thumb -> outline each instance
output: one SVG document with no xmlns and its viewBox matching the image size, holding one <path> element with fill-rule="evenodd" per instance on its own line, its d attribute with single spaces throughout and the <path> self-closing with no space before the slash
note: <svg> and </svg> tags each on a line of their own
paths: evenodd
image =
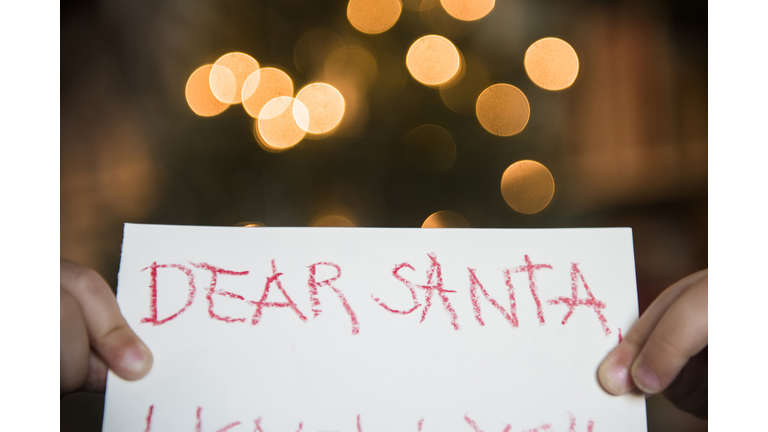
<svg viewBox="0 0 768 432">
<path fill-rule="evenodd" d="M 121 314 L 114 295 L 105 281 L 95 271 L 66 261 L 61 261 L 61 288 L 67 291 L 77 302 L 82 312 L 90 345 L 104 361 L 109 368 L 122 378 L 130 380 L 138 379 L 146 375 L 151 368 L 153 361 L 151 352 L 132 330 Z"/>
</svg>

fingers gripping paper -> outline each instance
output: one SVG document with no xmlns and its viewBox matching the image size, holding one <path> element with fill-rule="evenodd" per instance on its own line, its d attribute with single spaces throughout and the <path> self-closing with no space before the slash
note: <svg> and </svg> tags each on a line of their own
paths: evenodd
<svg viewBox="0 0 768 432">
<path fill-rule="evenodd" d="M 625 229 L 452 230 L 309 228 L 228 228 L 128 225 L 125 229 L 117 298 L 127 322 L 152 350 L 155 364 L 147 377 L 131 383 L 109 374 L 103 431 L 269 432 L 308 431 L 474 431 L 497 432 L 520 431 L 585 432 L 646 430 L 644 398 L 640 395 L 611 397 L 600 386 L 595 375 L 599 363 L 638 317 L 631 230 Z"/>
</svg>

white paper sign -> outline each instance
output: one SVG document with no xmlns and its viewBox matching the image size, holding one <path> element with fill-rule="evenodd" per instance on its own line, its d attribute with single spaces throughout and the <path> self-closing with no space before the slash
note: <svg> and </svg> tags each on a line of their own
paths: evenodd
<svg viewBox="0 0 768 432">
<path fill-rule="evenodd" d="M 154 353 L 154 365 L 147 377 L 131 383 L 109 373 L 103 431 L 276 432 L 374 432 L 378 431 L 469 432 L 551 431 L 555 432 L 646 431 L 645 401 L 643 395 L 611 396 L 600 387 L 595 374 L 599 363 L 638 317 L 631 229 L 401 229 L 188 227 L 127 224 L 125 228 L 117 298 L 127 322 Z"/>
</svg>

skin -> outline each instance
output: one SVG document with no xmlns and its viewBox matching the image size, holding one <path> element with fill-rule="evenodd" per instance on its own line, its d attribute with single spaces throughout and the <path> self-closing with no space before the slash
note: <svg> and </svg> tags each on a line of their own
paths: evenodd
<svg viewBox="0 0 768 432">
<path fill-rule="evenodd" d="M 153 359 L 150 351 L 130 328 L 120 312 L 114 295 L 108 285 L 100 275 L 93 270 L 62 260 L 60 275 L 60 369 L 61 395 L 77 391 L 105 392 L 108 368 L 126 380 L 136 380 L 146 375 L 151 368 Z"/>
<path fill-rule="evenodd" d="M 605 390 L 614 395 L 622 395 L 637 389 L 648 395 L 663 393 L 676 406 L 701 418 L 707 418 L 708 382 L 707 378 L 708 340 L 708 270 L 703 270 L 680 280 L 662 293 L 653 303 L 617 346 L 605 357 L 598 370 L 598 378 Z"/>
</svg>

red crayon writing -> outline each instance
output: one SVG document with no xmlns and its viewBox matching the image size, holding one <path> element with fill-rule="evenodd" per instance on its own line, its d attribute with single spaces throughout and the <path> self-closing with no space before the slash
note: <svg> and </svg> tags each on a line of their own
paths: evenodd
<svg viewBox="0 0 768 432">
<path fill-rule="evenodd" d="M 560 304 L 564 304 L 568 306 L 568 311 L 563 319 L 562 324 L 565 325 L 577 306 L 586 306 L 594 310 L 606 336 L 608 336 L 611 332 L 607 324 L 607 320 L 601 311 L 606 307 L 605 302 L 598 301 L 592 293 L 583 275 L 579 269 L 577 263 L 572 263 L 571 278 L 571 283 L 572 293 L 571 297 L 560 297 L 548 301 L 551 305 Z M 578 299 L 577 287 L 579 278 L 580 279 L 587 293 L 587 299 Z"/>
<path fill-rule="evenodd" d="M 402 277 L 399 273 L 404 268 L 408 268 L 415 271 L 414 267 L 408 263 L 403 263 L 396 266 L 391 274 L 409 289 L 413 302 L 413 307 L 404 311 L 397 310 L 389 307 L 377 297 L 372 296 L 373 300 L 375 301 L 387 311 L 403 315 L 411 313 L 421 306 L 417 299 L 415 292 L 415 287 L 426 291 L 425 299 L 420 322 L 424 321 L 432 304 L 432 297 L 436 292 L 440 299 L 454 329 L 459 330 L 458 318 L 456 312 L 452 306 L 446 293 L 455 293 L 456 291 L 445 289 L 442 274 L 442 268 L 434 253 L 428 254 L 431 264 L 426 273 L 427 279 L 427 283 L 423 285 L 416 284 Z"/>
<path fill-rule="evenodd" d="M 309 266 L 309 277 L 308 284 L 310 295 L 310 301 L 315 318 L 320 315 L 322 311 L 318 292 L 318 288 L 325 286 L 329 287 L 336 294 L 350 318 L 352 326 L 352 334 L 358 334 L 360 327 L 357 317 L 343 293 L 333 284 L 341 277 L 341 268 L 337 264 L 329 262 L 319 262 Z M 316 279 L 317 266 L 321 266 L 319 265 L 334 267 L 337 273 L 335 277 L 318 282 Z"/>
<path fill-rule="evenodd" d="M 194 282 L 194 276 L 190 269 L 182 265 L 174 264 L 168 264 L 158 265 L 155 261 L 150 266 L 141 270 L 142 271 L 150 269 L 150 317 L 140 319 L 142 323 L 150 323 L 154 325 L 161 325 L 177 317 L 187 309 L 193 302 L 196 289 Z M 180 310 L 166 318 L 162 319 L 158 319 L 157 302 L 157 277 L 159 268 L 175 268 L 185 273 L 188 279 L 189 291 L 186 303 Z"/>
<path fill-rule="evenodd" d="M 538 320 L 541 325 L 545 324 L 545 321 L 541 305 L 538 294 L 538 288 L 536 282 L 536 276 L 535 271 L 542 269 L 552 269 L 552 266 L 548 264 L 533 264 L 527 254 L 524 258 L 526 264 L 522 266 L 518 267 L 513 270 L 518 273 L 523 272 L 528 273 L 529 283 L 529 288 L 536 304 Z"/>
<path fill-rule="evenodd" d="M 260 322 L 262 315 L 262 311 L 264 307 L 289 307 L 302 321 L 306 321 L 307 319 L 300 311 L 283 287 L 279 279 L 282 274 L 278 272 L 275 263 L 274 259 L 271 261 L 272 275 L 267 278 L 264 290 L 260 299 L 258 302 L 251 301 L 247 302 L 256 306 L 256 309 L 252 318 L 252 325 L 256 325 Z M 268 302 L 267 298 L 269 294 L 270 287 L 273 283 L 276 285 L 278 289 L 282 294 L 286 301 L 284 302 Z"/>
<path fill-rule="evenodd" d="M 211 272 L 211 282 L 206 297 L 208 304 L 208 313 L 211 318 L 226 322 L 244 322 L 246 318 L 234 318 L 227 316 L 220 316 L 214 312 L 214 295 L 223 296 L 239 300 L 244 300 L 243 296 L 219 289 L 216 288 L 219 275 L 244 276 L 250 273 L 247 271 L 238 272 L 224 269 L 205 263 L 198 263 L 200 264 L 190 263 L 197 268 L 207 270 Z"/>
<path fill-rule="evenodd" d="M 377 297 L 372 295 L 373 300 L 376 302 L 386 310 L 393 313 L 404 315 L 410 314 L 422 305 L 417 300 L 415 289 L 417 285 L 416 285 L 399 275 L 400 270 L 404 268 L 409 268 L 414 271 L 416 270 L 408 263 L 402 263 L 394 267 L 392 275 L 401 282 L 404 283 L 409 290 L 413 301 L 413 306 L 407 310 L 397 310 L 390 307 Z"/>
<path fill-rule="evenodd" d="M 470 283 L 470 297 L 475 314 L 476 319 L 483 327 L 485 324 L 481 316 L 481 310 L 477 294 L 479 288 L 486 300 L 490 302 L 504 317 L 508 321 L 512 327 L 518 327 L 518 320 L 516 310 L 516 304 L 513 284 L 512 286 L 509 269 L 504 271 L 505 281 L 508 290 L 510 305 L 510 311 L 509 313 L 497 302 L 489 295 L 480 282 L 476 274 L 476 269 L 468 268 Z"/>
<path fill-rule="evenodd" d="M 523 432 L 540 432 L 553 431 L 552 425 L 547 422 L 537 427 L 523 430 Z M 198 406 L 196 412 L 196 420 L 194 432 L 202 432 L 202 407 Z M 468 416 L 470 415 L 465 413 L 464 420 L 471 428 L 475 432 L 483 432 L 476 421 Z M 146 419 L 146 427 L 145 432 L 151 432 L 151 427 L 152 416 L 154 409 L 154 405 L 150 405 Z M 241 421 L 234 421 L 218 429 L 216 432 L 225 432 L 241 424 Z M 568 414 L 570 422 L 568 432 L 576 432 L 576 426 L 577 422 L 575 416 L 569 412 Z M 253 432 L 264 432 L 261 425 L 262 418 L 260 416 L 253 420 L 254 428 Z M 357 432 L 363 432 L 361 417 L 358 413 L 356 420 Z M 594 422 L 591 418 L 587 424 L 587 432 L 594 432 Z M 424 417 L 417 422 L 417 431 L 421 432 L 424 424 Z M 512 426 L 508 423 L 502 432 L 511 432 Z M 303 429 L 304 422 L 299 422 L 297 432 L 301 432 Z"/>
<path fill-rule="evenodd" d="M 242 295 L 221 289 L 220 284 L 230 276 L 246 277 L 252 272 L 230 270 L 206 263 L 191 263 L 191 267 L 211 273 L 206 295 L 208 314 L 212 319 L 228 323 L 239 323 L 247 321 L 247 317 L 232 317 L 216 312 L 214 299 L 220 296 L 244 302 L 255 307 L 250 323 L 255 326 L 262 320 L 264 308 L 288 308 L 302 321 L 306 322 L 307 318 L 284 287 L 274 259 L 271 259 L 271 274 L 267 276 L 259 300 L 249 300 Z M 160 264 L 155 262 L 141 271 L 150 270 L 150 292 L 149 315 L 140 321 L 158 326 L 177 318 L 192 305 L 196 293 L 195 276 L 190 268 L 180 264 Z M 446 288 L 441 265 L 435 253 L 428 253 L 429 266 L 426 270 L 426 283 L 420 284 L 403 275 L 407 270 L 415 272 L 415 267 L 406 261 L 395 266 L 390 274 L 407 288 L 411 304 L 404 307 L 395 306 L 372 294 L 373 301 L 388 312 L 399 315 L 408 315 L 421 308 L 420 322 L 424 322 L 436 296 L 454 329 L 459 330 L 458 316 L 448 295 L 458 291 Z M 496 309 L 513 328 L 519 327 L 515 288 L 511 282 L 512 273 L 524 273 L 528 276 L 529 288 L 535 304 L 537 317 L 540 325 L 545 325 L 545 320 L 536 275 L 538 270 L 554 268 L 549 264 L 534 264 L 529 255 L 524 255 L 524 265 L 502 270 L 509 303 L 509 310 L 489 294 L 477 269 L 468 267 L 469 296 L 475 319 L 481 326 L 485 326 L 481 303 L 486 302 Z M 335 294 L 349 318 L 354 336 L 360 332 L 359 318 L 351 303 L 339 287 L 342 271 L 341 266 L 335 263 L 321 261 L 308 266 L 307 286 L 310 304 L 314 319 L 323 313 L 320 290 L 327 287 Z M 606 336 L 611 333 L 604 313 L 606 303 L 597 299 L 577 263 L 571 263 L 571 295 L 553 298 L 546 302 L 550 305 L 565 305 L 569 308 L 561 321 L 564 326 L 578 306 L 586 306 L 594 311 Z M 158 317 L 158 274 L 160 270 L 181 272 L 186 276 L 188 293 L 185 304 L 178 311 L 164 318 Z M 333 276 L 318 280 L 318 269 L 329 268 L 336 272 Z M 270 293 L 276 289 L 282 297 L 282 301 L 269 300 Z M 583 285 L 586 294 L 586 298 L 578 298 L 578 285 Z M 420 302 L 418 292 L 423 292 L 424 298 Z"/>
</svg>

